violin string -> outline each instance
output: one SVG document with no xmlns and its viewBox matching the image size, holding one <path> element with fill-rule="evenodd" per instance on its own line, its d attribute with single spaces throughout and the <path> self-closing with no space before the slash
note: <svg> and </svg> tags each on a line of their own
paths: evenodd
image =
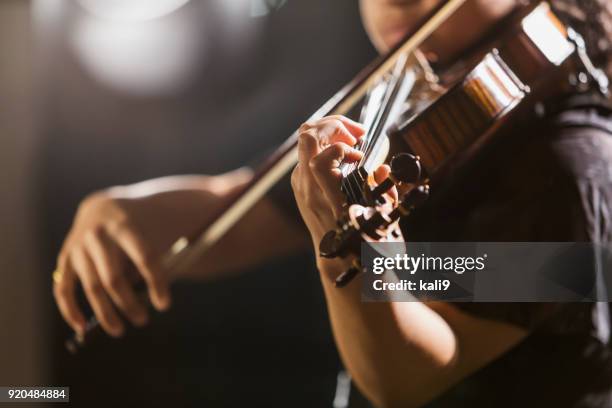
<svg viewBox="0 0 612 408">
<path fill-rule="evenodd" d="M 348 181 L 352 194 L 353 202 L 357 203 L 361 202 L 364 194 L 361 179 L 353 173 L 358 170 L 367 158 L 368 152 L 371 148 L 372 141 L 375 136 L 375 132 L 378 127 L 378 122 L 381 108 L 380 105 L 371 129 L 375 131 L 368 131 L 365 137 L 360 144 L 359 149 L 363 154 L 364 152 L 362 159 L 357 163 L 351 164 L 351 171 L 349 174 L 350 179 Z"/>
<path fill-rule="evenodd" d="M 389 84 L 389 89 L 380 110 L 377 118 L 376 127 L 368 144 L 368 148 L 363 157 L 369 158 L 369 157 L 377 144 L 383 131 L 387 120 L 388 112 L 390 105 L 394 103 L 394 98 L 399 82 L 399 78 L 394 78 L 395 80 L 391 79 L 392 83 Z"/>
<path fill-rule="evenodd" d="M 343 178 L 341 184 L 342 188 L 350 203 L 357 202 L 357 197 L 352 185 L 351 181 L 351 177 L 353 170 L 353 165 L 346 163 L 344 171 L 346 170 L 346 174 Z"/>
<path fill-rule="evenodd" d="M 380 123 L 383 113 L 385 104 L 381 103 L 377 108 L 377 111 L 371 126 L 362 140 L 358 149 L 363 153 L 363 156 L 359 163 L 352 163 L 348 165 L 347 175 L 343 181 L 344 190 L 351 201 L 358 204 L 360 202 L 364 192 L 359 179 L 354 173 L 367 159 L 369 153 L 372 149 L 373 142 L 378 139 L 378 135 L 380 127 Z M 382 101 L 387 99 L 385 96 Z"/>
<path fill-rule="evenodd" d="M 394 102 L 401 79 L 399 75 L 392 75 L 383 80 L 388 83 L 381 103 L 377 106 L 377 110 L 369 130 L 358 146 L 358 150 L 364 153 L 362 159 L 357 163 L 348 164 L 346 168 L 347 172 L 342 181 L 342 185 L 348 198 L 355 202 L 359 202 L 364 193 L 359 178 L 353 173 L 365 164 L 374 150 L 383 132 L 389 115 L 390 105 Z M 397 63 L 405 66 L 405 61 Z M 393 71 L 397 71 L 397 67 Z"/>
<path fill-rule="evenodd" d="M 381 107 L 377 113 L 377 119 L 376 128 L 368 145 L 368 149 L 364 155 L 364 167 L 368 160 L 375 150 L 379 143 L 378 143 L 384 132 L 388 121 L 395 105 L 401 93 L 400 90 L 405 82 L 406 76 L 406 70 L 408 62 L 408 56 L 407 53 L 404 57 L 399 59 L 387 79 L 387 87 Z"/>
<path fill-rule="evenodd" d="M 343 188 L 350 201 L 354 203 L 362 201 L 360 199 L 363 193 L 362 191 L 355 191 L 356 187 L 355 183 L 360 183 L 354 176 L 354 172 L 360 167 L 363 160 L 363 156 L 359 163 L 346 163 L 343 169 L 343 173 L 344 177 L 342 183 Z M 357 147 L 358 150 L 365 154 L 369 147 L 372 133 L 368 130 L 373 126 L 369 126 L 364 137 L 360 141 Z M 371 102 L 369 99 L 371 95 L 368 95 L 364 104 L 365 112 L 368 108 L 367 105 Z M 380 105 L 377 109 L 380 110 Z"/>
<path fill-rule="evenodd" d="M 373 124 L 373 129 L 370 136 L 364 152 L 363 163 L 367 162 L 368 158 L 372 151 L 374 146 L 377 142 L 382 131 L 382 123 L 384 119 L 384 114 L 385 108 L 389 100 L 390 96 L 387 90 L 387 94 L 384 99 L 377 113 L 376 118 Z"/>
<path fill-rule="evenodd" d="M 345 192 L 348 197 L 350 203 L 354 203 L 358 202 L 358 199 L 353 189 L 353 187 L 350 178 L 352 173 L 350 173 L 343 181 L 344 190 Z"/>
<path fill-rule="evenodd" d="M 364 142 L 362 152 L 364 153 L 362 158 L 360 162 L 360 165 L 366 161 L 370 151 L 371 151 L 373 142 L 377 140 L 377 135 L 380 125 L 381 113 L 383 109 L 383 104 L 381 104 L 377 113 L 375 119 L 372 124 L 371 130 L 368 134 L 367 138 Z"/>
</svg>

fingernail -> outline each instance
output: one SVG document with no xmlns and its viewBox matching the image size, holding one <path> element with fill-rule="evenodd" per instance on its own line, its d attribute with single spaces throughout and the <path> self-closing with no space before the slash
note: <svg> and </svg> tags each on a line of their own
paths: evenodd
<svg viewBox="0 0 612 408">
<path fill-rule="evenodd" d="M 164 298 L 158 295 L 154 295 L 152 296 L 151 297 L 151 304 L 152 302 L 154 308 L 159 312 L 163 312 L 164 311 L 166 307 L 166 303 L 164 300 Z"/>
<path fill-rule="evenodd" d="M 165 297 L 164 298 L 160 298 L 158 301 L 158 310 L 161 311 L 167 311 L 169 308 L 171 303 L 169 298 Z"/>
</svg>

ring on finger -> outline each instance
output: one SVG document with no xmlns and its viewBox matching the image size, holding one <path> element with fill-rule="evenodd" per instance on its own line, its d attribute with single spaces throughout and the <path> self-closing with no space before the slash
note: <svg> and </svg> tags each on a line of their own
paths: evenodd
<svg viewBox="0 0 612 408">
<path fill-rule="evenodd" d="M 62 281 L 64 273 L 63 270 L 62 270 L 58 268 L 53 272 L 52 277 L 53 281 L 57 284 L 58 284 Z"/>
</svg>

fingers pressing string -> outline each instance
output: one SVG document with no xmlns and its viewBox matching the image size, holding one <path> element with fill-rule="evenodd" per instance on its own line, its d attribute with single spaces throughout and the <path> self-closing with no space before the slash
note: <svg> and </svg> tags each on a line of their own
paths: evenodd
<svg viewBox="0 0 612 408">
<path fill-rule="evenodd" d="M 338 166 L 343 162 L 354 162 L 362 159 L 363 153 L 343 143 L 336 143 L 326 148 L 325 150 L 311 160 L 309 164 L 314 177 L 335 213 L 335 216 L 339 216 L 346 199 L 341 190 L 341 186 L 342 174 Z"/>
</svg>

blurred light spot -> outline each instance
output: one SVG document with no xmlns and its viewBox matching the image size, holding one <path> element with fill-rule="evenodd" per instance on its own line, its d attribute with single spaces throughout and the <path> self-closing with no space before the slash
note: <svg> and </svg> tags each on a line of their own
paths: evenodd
<svg viewBox="0 0 612 408">
<path fill-rule="evenodd" d="M 245 17 L 248 17 L 249 10 L 250 0 L 216 0 L 216 4 L 219 9 L 223 14 L 223 17 L 229 21 L 236 22 L 240 24 L 244 24 Z"/>
<path fill-rule="evenodd" d="M 78 0 L 79 3 L 94 16 L 115 21 L 145 21 L 155 19 L 169 14 L 177 10 L 190 1 L 188 0 Z"/>
<path fill-rule="evenodd" d="M 61 15 L 62 5 L 62 0 L 32 0 L 31 11 L 34 16 L 43 20 L 50 20 L 57 19 Z"/>
<path fill-rule="evenodd" d="M 275 10 L 280 8 L 285 4 L 287 0 L 251 0 L 251 17 L 261 17 L 266 15 Z"/>
<path fill-rule="evenodd" d="M 31 4 L 31 15 L 36 24 L 37 29 L 41 25 L 45 28 L 57 22 L 61 17 L 64 10 L 64 0 L 33 0 Z"/>
<path fill-rule="evenodd" d="M 77 21 L 72 32 L 71 43 L 77 55 L 85 67 L 95 79 L 107 86 L 129 93 L 147 96 L 154 94 L 162 94 L 171 92 L 182 86 L 192 78 L 205 45 L 203 36 L 192 22 L 173 18 L 150 20 L 143 22 L 133 23 L 110 21 L 87 16 Z"/>
</svg>

